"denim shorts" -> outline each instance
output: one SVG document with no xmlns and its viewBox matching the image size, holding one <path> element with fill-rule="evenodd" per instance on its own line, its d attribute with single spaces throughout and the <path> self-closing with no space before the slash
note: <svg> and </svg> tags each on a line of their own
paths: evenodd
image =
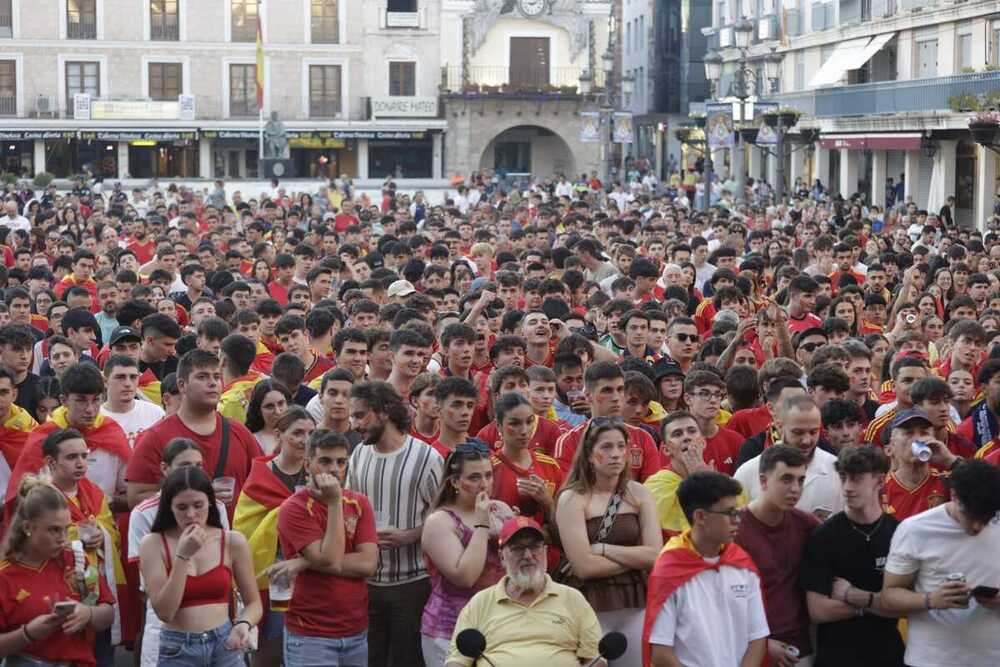
<svg viewBox="0 0 1000 667">
<path fill-rule="evenodd" d="M 353 636 L 338 638 L 315 637 L 299 635 L 289 632 L 286 627 L 284 643 L 284 667 L 368 667 L 368 657 L 367 631 Z"/>
<path fill-rule="evenodd" d="M 228 619 L 225 623 L 211 630 L 200 632 L 182 632 L 165 628 L 161 628 L 158 665 L 167 667 L 245 667 L 244 652 L 240 650 L 227 650 L 224 645 L 233 625 Z"/>
</svg>

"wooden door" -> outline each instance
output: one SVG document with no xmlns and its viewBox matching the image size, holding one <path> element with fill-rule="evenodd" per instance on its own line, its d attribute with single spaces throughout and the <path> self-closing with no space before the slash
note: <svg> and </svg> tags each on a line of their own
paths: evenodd
<svg viewBox="0 0 1000 667">
<path fill-rule="evenodd" d="M 535 89 L 543 88 L 549 84 L 550 46 L 550 39 L 546 37 L 512 37 L 510 43 L 510 69 L 509 80 L 512 87 Z"/>
</svg>

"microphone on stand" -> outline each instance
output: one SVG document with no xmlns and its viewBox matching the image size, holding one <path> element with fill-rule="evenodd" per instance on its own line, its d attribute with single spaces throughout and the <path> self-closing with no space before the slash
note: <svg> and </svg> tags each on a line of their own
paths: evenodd
<svg viewBox="0 0 1000 667">
<path fill-rule="evenodd" d="M 484 635 L 478 630 L 471 627 L 460 632 L 456 637 L 456 647 L 463 656 L 472 658 L 475 661 L 481 658 L 492 667 L 497 667 L 484 654 L 486 647 L 486 640 Z"/>
<path fill-rule="evenodd" d="M 600 641 L 598 647 L 599 655 L 590 662 L 587 667 L 592 667 L 602 658 L 610 662 L 619 658 L 626 652 L 628 643 L 625 635 L 620 632 L 614 631 L 605 635 Z"/>
</svg>

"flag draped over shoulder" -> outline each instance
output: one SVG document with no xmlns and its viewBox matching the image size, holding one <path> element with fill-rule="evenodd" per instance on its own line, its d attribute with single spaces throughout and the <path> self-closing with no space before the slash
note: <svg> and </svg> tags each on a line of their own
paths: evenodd
<svg viewBox="0 0 1000 667">
<path fill-rule="evenodd" d="M 156 405 L 162 405 L 162 395 L 161 382 L 151 370 L 147 368 L 140 376 L 138 382 L 138 389 L 152 402 Z"/>
<path fill-rule="evenodd" d="M 246 413 L 250 398 L 254 388 L 265 376 L 251 370 L 248 374 L 244 375 L 223 387 L 219 401 L 218 410 L 223 416 L 242 423 L 246 421 Z"/>
<path fill-rule="evenodd" d="M 759 575 L 758 571 L 750 556 L 738 545 L 730 543 L 724 547 L 717 562 L 711 564 L 695 549 L 690 537 L 689 529 L 669 541 L 658 557 L 648 581 L 647 603 L 642 638 L 643 662 L 644 667 L 650 667 L 651 648 L 649 641 L 653 624 L 662 607 L 672 594 L 687 582 L 702 572 L 709 570 L 717 570 L 724 565 L 751 570 Z"/>
<path fill-rule="evenodd" d="M 0 453 L 4 459 L 0 464 L 1 468 L 5 462 L 7 469 L 7 479 L 14 468 L 31 432 L 39 426 L 33 417 L 26 410 L 12 403 L 8 418 L 0 426 Z"/>
<path fill-rule="evenodd" d="M 42 444 L 47 436 L 54 431 L 69 427 L 66 407 L 60 407 L 51 414 L 48 421 L 34 429 L 29 435 L 12 473 L 5 498 L 5 504 L 15 499 L 21 478 L 26 474 L 35 474 L 45 466 L 42 451 Z M 109 417 L 99 414 L 92 425 L 81 432 L 90 450 L 102 449 L 127 462 L 132 454 L 125 433 L 117 423 Z"/>
<path fill-rule="evenodd" d="M 250 367 L 251 371 L 263 374 L 270 373 L 275 359 L 275 354 L 263 341 L 258 341 L 257 346 L 256 356 Z"/>
<path fill-rule="evenodd" d="M 278 547 L 278 537 L 277 526 L 278 510 L 282 502 L 292 494 L 272 471 L 269 464 L 277 455 L 257 457 L 253 460 L 250 474 L 242 489 L 234 515 L 233 527 L 245 536 L 249 543 L 259 590 L 268 589 L 268 580 L 263 571 L 274 562 Z"/>
</svg>

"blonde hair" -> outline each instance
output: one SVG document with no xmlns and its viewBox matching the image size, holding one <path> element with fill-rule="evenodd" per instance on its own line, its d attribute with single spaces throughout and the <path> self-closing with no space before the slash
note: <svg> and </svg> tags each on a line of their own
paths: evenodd
<svg viewBox="0 0 1000 667">
<path fill-rule="evenodd" d="M 25 531 L 24 524 L 37 519 L 48 512 L 62 510 L 68 507 L 64 496 L 51 482 L 51 478 L 45 474 L 33 475 L 27 474 L 21 479 L 16 500 L 17 504 L 2 551 L 3 559 L 9 559 L 21 553 L 25 547 L 28 535 Z"/>
<path fill-rule="evenodd" d="M 474 257 L 481 255 L 485 255 L 491 258 L 494 256 L 494 248 L 488 243 L 480 242 L 473 245 L 470 250 L 470 255 Z"/>
</svg>

